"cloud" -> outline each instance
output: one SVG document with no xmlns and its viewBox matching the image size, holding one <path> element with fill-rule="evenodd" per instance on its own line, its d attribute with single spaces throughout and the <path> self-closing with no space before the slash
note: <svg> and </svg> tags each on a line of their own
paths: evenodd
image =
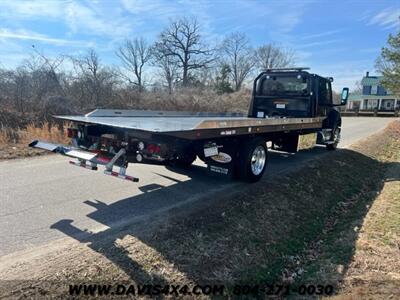
<svg viewBox="0 0 400 300">
<path fill-rule="evenodd" d="M 95 43 L 85 41 L 69 40 L 56 38 L 52 38 L 42 34 L 35 32 L 22 29 L 16 30 L 11 30 L 4 28 L 0 28 L 0 38 L 6 39 L 29 40 L 47 43 L 49 44 L 61 46 L 88 47 L 93 47 Z"/>
<path fill-rule="evenodd" d="M 67 26 L 71 29 L 72 33 L 83 33 L 93 35 L 116 37 L 126 36 L 130 34 L 135 25 L 135 20 L 129 19 L 118 7 L 113 5 L 114 2 L 104 2 L 104 5 L 97 5 L 93 3 L 89 4 L 89 6 L 82 5 L 81 2 L 70 2 L 64 7 L 65 15 L 64 19 Z"/>
<path fill-rule="evenodd" d="M 341 41 L 340 39 L 333 39 L 331 40 L 323 40 L 312 42 L 306 43 L 302 43 L 296 46 L 296 49 L 302 49 L 306 48 L 315 47 L 337 43 Z"/>
<path fill-rule="evenodd" d="M 348 87 L 352 90 L 355 86 L 356 81 L 360 81 L 364 75 L 366 71 L 373 71 L 374 69 L 373 64 L 374 62 L 367 59 L 361 59 L 359 60 L 352 60 L 342 61 L 340 64 L 332 63 L 317 64 L 310 62 L 310 66 L 313 72 L 323 76 L 331 76 L 334 78 L 333 87 L 335 91 L 340 92 L 343 87 Z"/>
<path fill-rule="evenodd" d="M 270 34 L 278 40 L 291 32 L 296 26 L 302 22 L 304 14 L 309 6 L 313 1 L 292 1 L 288 0 L 284 1 L 270 1 L 267 3 L 256 1 L 243 0 L 237 3 L 242 7 L 241 11 L 246 12 L 247 15 L 253 16 L 252 20 L 259 18 L 264 18 L 271 29 Z"/>
<path fill-rule="evenodd" d="M 46 21 L 61 22 L 70 29 L 71 34 L 81 33 L 102 36 L 106 35 L 111 37 L 125 35 L 129 33 L 133 22 L 124 16 L 123 12 L 113 1 L 109 2 L 103 2 L 102 5 L 91 2 L 76 1 L 72 0 L 68 1 L 58 1 L 44 0 L 28 1 L 20 0 L 18 1 L 0 1 L 0 18 L 13 23 L 17 21 L 30 21 L 35 20 Z"/>
<path fill-rule="evenodd" d="M 374 16 L 370 20 L 367 25 L 378 25 L 384 28 L 385 29 L 399 28 L 400 26 L 400 8 L 399 8 L 390 7 L 383 10 Z"/>
<path fill-rule="evenodd" d="M 155 0 L 151 1 L 141 0 L 121 0 L 122 7 L 131 15 L 131 19 L 135 19 L 138 24 L 143 25 L 147 23 L 146 30 L 143 35 L 149 34 L 155 36 L 162 30 L 162 27 L 168 24 L 170 20 L 182 17 L 196 17 L 200 24 L 201 33 L 209 39 L 217 38 L 220 34 L 217 34 L 213 25 L 213 2 L 207 1 L 198 1 L 182 0 L 174 2 L 175 1 Z"/>
<path fill-rule="evenodd" d="M 173 2 L 168 5 L 159 0 L 150 1 L 142 0 L 121 0 L 122 7 L 128 11 L 133 14 L 141 14 L 150 13 L 158 17 L 168 17 L 178 12 L 180 7 L 176 5 L 175 6 Z"/>
<path fill-rule="evenodd" d="M 299 37 L 303 40 L 314 39 L 318 39 L 322 37 L 330 36 L 343 31 L 342 29 L 334 29 L 336 30 L 325 31 L 318 33 L 311 34 Z"/>
<path fill-rule="evenodd" d="M 0 15 L 4 18 L 11 17 L 17 19 L 28 19 L 44 17 L 53 18 L 57 18 L 63 16 L 63 11 L 62 6 L 67 2 L 42 0 L 38 1 L 31 1 L 22 0 L 18 1 L 0 1 Z"/>
</svg>

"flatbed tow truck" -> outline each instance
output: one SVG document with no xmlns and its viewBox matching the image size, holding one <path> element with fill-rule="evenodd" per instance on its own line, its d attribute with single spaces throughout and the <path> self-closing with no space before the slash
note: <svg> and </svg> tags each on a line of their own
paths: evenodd
<svg viewBox="0 0 400 300">
<path fill-rule="evenodd" d="M 341 116 L 336 107 L 346 104 L 349 91 L 347 87 L 343 89 L 341 99 L 335 102 L 332 96 L 331 79 L 309 73 L 307 68 L 286 68 L 284 69 L 271 69 L 258 75 L 254 80 L 251 100 L 248 116 L 232 113 L 204 113 L 157 111 L 120 110 L 98 109 L 83 116 L 54 116 L 57 118 L 71 122 L 73 127 L 67 129 L 68 135 L 72 140 L 72 146 L 65 146 L 34 140 L 29 146 L 47 150 L 77 159 L 72 164 L 96 171 L 99 165 L 105 165 L 105 174 L 137 182 L 138 178 L 125 174 L 129 163 L 160 163 L 184 167 L 190 166 L 197 157 L 206 163 L 210 171 L 234 177 L 249 182 L 257 182 L 262 176 L 267 166 L 267 142 L 271 143 L 272 149 L 289 152 L 298 151 L 299 140 L 302 136 L 311 134 L 315 139 L 315 143 L 325 145 L 328 150 L 335 150 L 340 140 Z"/>
</svg>

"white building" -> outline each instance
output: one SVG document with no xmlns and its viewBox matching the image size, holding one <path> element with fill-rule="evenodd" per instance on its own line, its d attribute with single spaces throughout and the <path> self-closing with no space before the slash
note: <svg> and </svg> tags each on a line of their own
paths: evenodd
<svg viewBox="0 0 400 300">
<path fill-rule="evenodd" d="M 391 93 L 385 89 L 381 83 L 382 76 L 370 76 L 368 71 L 361 81 L 362 89 L 362 94 L 350 94 L 346 110 L 366 111 L 393 111 L 400 110 L 400 97 Z"/>
</svg>

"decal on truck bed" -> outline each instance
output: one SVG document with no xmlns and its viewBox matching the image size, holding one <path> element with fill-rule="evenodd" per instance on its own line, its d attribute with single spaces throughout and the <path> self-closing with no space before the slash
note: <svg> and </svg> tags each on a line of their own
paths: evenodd
<svg viewBox="0 0 400 300">
<path fill-rule="evenodd" d="M 230 163 L 232 161 L 232 157 L 228 154 L 223 152 L 221 152 L 217 155 L 215 155 L 211 157 L 214 161 L 221 163 Z"/>
<path fill-rule="evenodd" d="M 212 147 L 204 148 L 204 156 L 207 157 L 218 155 L 218 148 L 219 147 L 216 146 Z"/>
<path fill-rule="evenodd" d="M 228 130 L 224 131 L 220 131 L 222 132 L 219 134 L 224 135 L 232 135 L 236 134 L 236 130 Z"/>
<path fill-rule="evenodd" d="M 287 104 L 281 103 L 277 103 L 276 106 L 276 108 L 281 109 L 285 109 L 286 105 Z"/>
<path fill-rule="evenodd" d="M 229 169 L 225 168 L 218 167 L 216 166 L 210 165 L 209 167 L 210 171 L 212 171 L 218 173 L 227 175 L 229 171 Z"/>
</svg>

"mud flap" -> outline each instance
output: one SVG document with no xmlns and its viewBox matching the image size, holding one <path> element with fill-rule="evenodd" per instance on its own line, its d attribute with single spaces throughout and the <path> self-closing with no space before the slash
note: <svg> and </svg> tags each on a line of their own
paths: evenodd
<svg viewBox="0 0 400 300">
<path fill-rule="evenodd" d="M 297 134 L 289 134 L 285 136 L 274 142 L 273 147 L 273 149 L 290 153 L 295 153 L 301 150 L 309 149 L 314 147 L 316 145 L 317 139 L 317 134 L 315 133 L 311 133 L 309 134 L 305 134 L 301 135 Z"/>
<path fill-rule="evenodd" d="M 230 154 L 223 152 L 219 152 L 218 154 L 207 158 L 207 167 L 210 172 L 231 177 L 233 177 L 234 173 L 234 157 Z"/>
<path fill-rule="evenodd" d="M 297 151 L 303 150 L 310 149 L 316 146 L 317 140 L 317 133 L 311 133 L 307 134 L 301 135 L 300 134 L 298 144 Z"/>
</svg>

